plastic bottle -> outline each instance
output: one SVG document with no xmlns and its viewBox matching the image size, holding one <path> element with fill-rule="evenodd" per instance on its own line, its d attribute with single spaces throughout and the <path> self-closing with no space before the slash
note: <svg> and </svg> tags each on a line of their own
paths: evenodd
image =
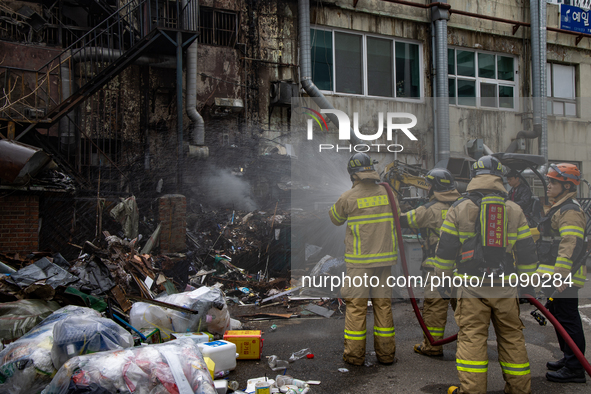
<svg viewBox="0 0 591 394">
<path fill-rule="evenodd" d="M 270 368 L 274 371 L 283 370 L 287 368 L 289 364 L 287 361 L 283 360 L 279 360 L 278 356 L 274 355 L 270 356 L 269 355 L 268 363 Z"/>
<path fill-rule="evenodd" d="M 274 324 L 270 327 L 270 331 L 272 332 L 276 330 L 277 328 L 278 327 Z"/>
<path fill-rule="evenodd" d="M 306 355 L 311 354 L 311 353 L 310 349 L 306 348 L 294 353 L 289 357 L 288 361 L 291 363 L 306 356 Z"/>
<path fill-rule="evenodd" d="M 238 390 L 239 386 L 239 383 L 236 381 L 231 381 L 228 383 L 228 387 L 232 390 L 234 391 Z"/>
<path fill-rule="evenodd" d="M 298 379 L 294 379 L 292 376 L 288 375 L 277 375 L 275 380 L 278 387 L 290 385 L 294 385 L 298 387 L 298 388 L 302 388 L 306 387 L 306 382 Z"/>
</svg>

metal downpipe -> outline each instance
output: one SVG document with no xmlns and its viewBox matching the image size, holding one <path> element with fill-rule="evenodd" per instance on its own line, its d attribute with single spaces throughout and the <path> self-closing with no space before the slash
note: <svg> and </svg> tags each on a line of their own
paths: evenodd
<svg viewBox="0 0 591 394">
<path fill-rule="evenodd" d="M 531 26 L 530 30 L 531 36 L 531 52 L 532 74 L 532 89 L 533 97 L 532 101 L 533 107 L 533 129 L 532 138 L 538 137 L 541 133 L 542 124 L 541 117 L 541 81 L 540 58 L 540 54 L 541 50 L 540 45 L 540 23 L 539 8 L 540 0 L 530 0 L 530 20 Z"/>
<path fill-rule="evenodd" d="M 311 61 L 311 47 L 310 24 L 310 11 L 309 0 L 298 0 L 298 38 L 300 49 L 300 82 L 303 88 L 309 96 L 313 98 L 315 103 L 322 109 L 335 109 L 313 82 L 312 80 Z M 360 144 L 363 142 L 357 138 L 352 129 L 351 132 L 351 142 L 354 144 Z M 338 125 L 338 118 L 333 114 L 326 114 L 335 125 Z"/>
<path fill-rule="evenodd" d="M 73 110 L 59 120 L 59 126 L 60 148 L 63 153 L 70 154 L 70 147 L 75 144 L 75 129 L 72 123 L 75 122 L 75 110 Z M 67 60 L 60 64 L 60 74 L 61 80 L 62 100 L 64 101 L 72 95 L 72 84 L 74 83 L 71 77 L 71 73 L 70 66 L 73 66 L 74 62 L 72 58 L 71 62 Z"/>
<path fill-rule="evenodd" d="M 547 113 L 547 80 L 546 72 L 547 50 L 547 31 L 546 27 L 547 23 L 546 0 L 538 0 L 540 5 L 539 20 L 539 31 L 540 57 L 539 61 L 540 75 L 540 106 L 541 134 L 540 153 L 548 162 L 548 136 Z"/>
<path fill-rule="evenodd" d="M 196 40 L 187 48 L 187 58 L 186 107 L 186 111 L 191 123 L 189 127 L 189 134 L 191 138 L 191 143 L 197 146 L 189 145 L 189 156 L 198 159 L 206 159 L 209 154 L 208 146 L 205 146 L 205 136 L 204 121 L 202 117 L 196 109 L 197 101 L 197 58 L 198 44 Z M 188 12 L 194 12 L 197 16 L 198 7 L 197 0 L 193 1 L 189 0 Z M 183 0 L 183 7 L 187 5 L 187 0 Z"/>
<path fill-rule="evenodd" d="M 450 155 L 449 94 L 448 80 L 447 31 L 447 21 L 449 18 L 449 11 L 438 7 L 432 7 L 432 20 L 434 20 L 436 32 L 436 86 L 437 118 L 437 157 L 439 161 L 449 159 Z"/>
</svg>

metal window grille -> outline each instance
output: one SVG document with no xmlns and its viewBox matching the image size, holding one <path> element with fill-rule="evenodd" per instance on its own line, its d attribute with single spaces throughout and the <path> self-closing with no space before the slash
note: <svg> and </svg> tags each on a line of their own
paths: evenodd
<svg viewBox="0 0 591 394">
<path fill-rule="evenodd" d="M 223 11 L 205 7 L 200 7 L 199 22 L 199 43 L 204 44 L 226 46 L 233 47 L 236 41 L 237 35 L 237 13 L 229 11 Z"/>
</svg>

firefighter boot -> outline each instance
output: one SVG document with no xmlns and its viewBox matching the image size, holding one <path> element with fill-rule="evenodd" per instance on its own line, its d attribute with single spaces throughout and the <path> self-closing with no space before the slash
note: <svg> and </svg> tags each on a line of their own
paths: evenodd
<svg viewBox="0 0 591 394">
<path fill-rule="evenodd" d="M 546 366 L 548 370 L 553 371 L 557 371 L 561 369 L 561 368 L 565 366 L 565 359 L 563 356 L 563 358 L 557 361 L 553 361 L 547 362 Z"/>
<path fill-rule="evenodd" d="M 547 380 L 560 383 L 585 383 L 586 381 L 585 373 L 584 369 L 579 369 L 575 370 L 564 366 L 560 370 L 556 371 L 547 372 L 546 375 Z"/>
<path fill-rule="evenodd" d="M 414 346 L 414 350 L 415 352 L 426 356 L 435 357 L 442 357 L 443 355 L 443 351 L 437 352 L 430 352 L 424 349 L 424 344 L 415 344 Z"/>
</svg>

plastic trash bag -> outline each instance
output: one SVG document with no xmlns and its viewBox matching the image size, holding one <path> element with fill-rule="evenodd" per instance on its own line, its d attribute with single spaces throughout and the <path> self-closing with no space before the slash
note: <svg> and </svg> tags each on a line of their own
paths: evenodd
<svg viewBox="0 0 591 394">
<path fill-rule="evenodd" d="M 114 321 L 107 318 L 92 316 L 81 316 L 73 315 L 65 318 L 56 323 L 53 329 L 53 343 L 51 355 L 54 367 L 58 369 L 68 360 L 74 356 L 112 350 L 127 348 L 133 346 L 134 342 L 132 335 Z"/>
<path fill-rule="evenodd" d="M 98 312 L 89 308 L 74 306 L 67 306 L 54 312 L 26 334 L 16 341 L 8 345 L 0 353 L 0 392 L 10 394 L 28 394 L 39 393 L 51 380 L 56 371 L 52 362 L 51 353 L 53 342 L 53 329 L 56 323 L 75 313 L 78 316 L 101 316 Z"/>
<path fill-rule="evenodd" d="M 42 394 L 108 393 L 135 394 L 216 394 L 211 376 L 196 343 L 190 339 L 183 338 L 162 344 L 151 345 L 86 355 L 74 357 L 64 364 Z"/>
<path fill-rule="evenodd" d="M 23 336 L 32 329 L 44 319 L 60 308 L 60 305 L 54 301 L 46 301 L 34 299 L 24 299 L 11 302 L 0 303 L 0 337 L 4 343 L 10 342 Z"/>
<path fill-rule="evenodd" d="M 130 312 L 130 324 L 138 329 L 144 329 L 159 328 L 164 339 L 169 339 L 172 332 L 194 332 L 207 331 L 213 334 L 223 335 L 230 327 L 231 321 L 223 293 L 218 289 L 202 287 L 193 291 L 170 295 L 157 299 L 160 301 L 185 307 L 198 312 L 197 314 L 186 313 L 140 302 L 134 303 Z"/>
</svg>

